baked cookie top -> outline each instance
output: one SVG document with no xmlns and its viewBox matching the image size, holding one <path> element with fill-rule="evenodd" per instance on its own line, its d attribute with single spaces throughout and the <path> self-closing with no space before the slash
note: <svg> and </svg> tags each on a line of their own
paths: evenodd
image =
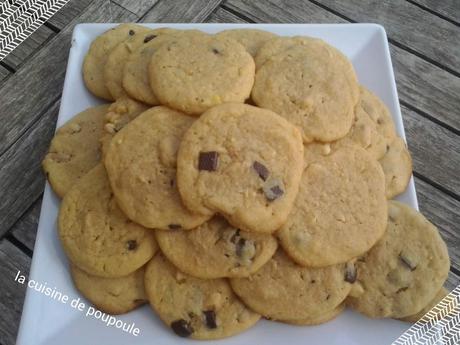
<svg viewBox="0 0 460 345">
<path fill-rule="evenodd" d="M 259 315 L 245 307 L 233 293 L 227 280 L 223 279 L 212 279 L 204 280 L 192 277 L 179 271 L 159 253 L 147 265 L 145 275 L 145 290 L 151 305 L 162 321 L 172 329 L 178 336 L 199 339 L 217 339 L 235 335 L 251 327 L 260 319 Z"/>
<path fill-rule="evenodd" d="M 186 206 L 195 212 L 211 215 L 217 212 L 222 214 L 233 225 L 244 230 L 269 233 L 279 228 L 286 220 L 295 200 L 303 168 L 303 146 L 299 131 L 284 119 L 269 110 L 257 108 L 246 104 L 228 103 L 210 109 L 197 119 L 185 134 L 179 148 L 177 162 L 178 166 L 177 175 L 179 191 Z"/>
<path fill-rule="evenodd" d="M 110 105 L 104 118 L 104 127 L 103 132 L 100 138 L 101 149 L 103 158 L 105 157 L 110 143 L 114 135 L 124 127 L 129 122 L 148 109 L 148 107 L 142 103 L 138 102 L 127 97 L 123 97 L 118 99 Z"/>
<path fill-rule="evenodd" d="M 272 56 L 257 71 L 251 96 L 253 101 L 260 106 L 274 111 L 302 130 L 304 142 L 310 142 L 316 140 L 325 142 L 337 140 L 345 136 L 349 131 L 352 125 L 354 114 L 354 108 L 358 101 L 358 83 L 353 67 L 346 57 L 336 49 L 322 41 L 314 39 L 305 44 L 296 46 Z"/>
<path fill-rule="evenodd" d="M 249 29 L 243 28 L 241 29 L 231 29 L 222 31 L 217 33 L 216 36 L 218 37 L 234 39 L 235 40 L 244 46 L 247 51 L 254 57 L 255 57 L 258 51 L 263 44 L 269 40 L 274 38 L 277 36 L 270 32 L 262 30 L 254 29 Z"/>
<path fill-rule="evenodd" d="M 123 75 L 124 67 L 129 57 L 138 49 L 161 35 L 176 32 L 174 29 L 162 28 L 146 31 L 129 37 L 114 47 L 108 56 L 104 68 L 104 76 L 105 84 L 111 95 L 114 99 L 118 99 L 122 97 L 127 97 L 128 95 L 123 87 Z"/>
<path fill-rule="evenodd" d="M 227 277 L 243 277 L 255 272 L 272 257 L 277 247 L 277 240 L 272 235 L 242 231 L 230 225 L 224 218 L 217 216 L 191 231 L 156 231 L 156 239 L 164 255 L 177 267 L 183 272 L 199 278 L 208 279 Z"/>
<path fill-rule="evenodd" d="M 429 222 L 423 215 L 406 205 L 396 201 L 389 201 L 388 226 L 384 236 L 367 254 L 357 261 L 357 281 L 362 287 L 364 293 L 355 297 L 349 297 L 347 303 L 356 310 L 370 317 L 385 317 L 402 318 L 417 313 L 433 299 L 441 288 L 447 277 L 450 265 L 447 248 L 436 227 Z"/>
<path fill-rule="evenodd" d="M 104 76 L 104 68 L 110 53 L 118 44 L 133 36 L 149 31 L 151 29 L 135 24 L 121 24 L 107 31 L 98 37 L 92 42 L 84 60 L 83 67 L 83 76 L 86 87 L 95 95 L 99 97 L 110 101 L 114 100 L 107 87 Z"/>
<path fill-rule="evenodd" d="M 42 163 L 42 166 L 47 178 L 56 194 L 62 198 L 74 184 L 100 161 L 100 150 L 98 141 L 103 133 L 104 117 L 110 105 L 102 105 L 90 108 L 76 115 L 57 130 L 55 135 L 51 142 L 49 150 Z"/>
<path fill-rule="evenodd" d="M 243 103 L 250 95 L 254 80 L 255 67 L 253 58 L 242 45 L 234 40 L 220 38 L 204 34 L 200 35 L 177 36 L 160 47 L 152 57 L 149 67 L 150 84 L 154 93 L 162 103 L 175 109 L 194 115 L 198 115 L 210 108 L 221 103 L 234 102 Z"/>
<path fill-rule="evenodd" d="M 87 174 L 67 193 L 62 202 L 58 219 L 59 236 L 65 252 L 73 264 L 90 274 L 109 278 L 125 276 L 140 268 L 153 256 L 157 249 L 157 245 L 152 231 L 130 221 L 119 209 L 114 199 L 103 164 L 99 164 Z"/>
<path fill-rule="evenodd" d="M 320 267 L 345 262 L 368 251 L 383 235 L 387 220 L 387 204 L 385 196 L 385 183 L 383 172 L 377 161 L 361 148 L 357 146 L 346 146 L 331 150 L 330 152 L 320 150 L 323 145 L 325 150 L 328 145 L 310 144 L 305 147 L 305 158 L 307 165 L 303 174 L 298 195 L 293 209 L 286 222 L 277 233 L 281 245 L 292 259 L 305 266 Z"/>
<path fill-rule="evenodd" d="M 349 133 L 343 138 L 338 140 L 335 144 L 339 145 L 353 143 L 357 144 L 363 148 L 373 157 L 378 160 L 384 156 L 388 145 L 390 145 L 396 136 L 396 134 L 391 114 L 383 102 L 375 95 L 364 87 L 360 85 L 360 99 L 355 109 L 355 118 Z"/>
<path fill-rule="evenodd" d="M 332 311 L 342 303 L 350 291 L 352 284 L 346 280 L 346 264 L 335 265 L 322 268 L 309 268 L 300 266 L 293 262 L 282 250 L 278 250 L 272 259 L 259 270 L 247 278 L 231 278 L 230 282 L 235 293 L 253 310 L 266 317 L 277 320 L 299 320 L 319 318 L 325 313 Z"/>
<path fill-rule="evenodd" d="M 147 302 L 144 290 L 144 268 L 142 267 L 134 272 L 125 276 L 117 278 L 107 278 L 91 275 L 80 269 L 76 266 L 71 264 L 70 268 L 73 281 L 76 287 L 82 294 L 86 298 L 100 310 L 110 314 L 122 314 L 130 311 Z"/>
<path fill-rule="evenodd" d="M 400 320 L 414 323 L 418 321 L 427 313 L 446 297 L 449 293 L 449 292 L 446 288 L 442 287 L 438 292 L 434 298 L 421 310 L 415 314 L 400 318 Z"/>
<path fill-rule="evenodd" d="M 397 136 L 387 147 L 387 151 L 379 161 L 383 169 L 385 175 L 386 191 L 387 198 L 391 199 L 405 191 L 412 175 L 412 159 L 403 139 Z"/>
<path fill-rule="evenodd" d="M 193 213 L 183 206 L 176 184 L 176 161 L 179 144 L 184 133 L 191 126 L 195 119 L 182 113 L 163 107 L 155 107 L 146 111 L 129 123 L 115 135 L 111 142 L 105 158 L 105 165 L 115 197 L 119 206 L 130 219 L 146 227 L 165 230 L 191 229 L 205 222 L 211 216 Z"/>
</svg>

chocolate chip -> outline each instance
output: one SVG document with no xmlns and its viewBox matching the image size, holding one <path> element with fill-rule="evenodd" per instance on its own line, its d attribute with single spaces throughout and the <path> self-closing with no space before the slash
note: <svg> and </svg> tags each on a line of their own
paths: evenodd
<svg viewBox="0 0 460 345">
<path fill-rule="evenodd" d="M 170 180 L 170 185 L 171 187 L 175 187 L 175 180 L 173 179 Z"/>
<path fill-rule="evenodd" d="M 136 249 L 138 245 L 137 246 L 137 241 L 135 240 L 129 240 L 126 242 L 126 246 L 128 250 L 134 250 Z"/>
<path fill-rule="evenodd" d="M 237 256 L 241 257 L 243 252 L 243 249 L 246 244 L 246 239 L 242 238 L 240 238 L 236 244 L 236 252 Z"/>
<path fill-rule="evenodd" d="M 216 55 L 220 53 L 219 50 L 218 50 L 215 48 L 212 49 L 212 50 L 215 55 L 216 53 Z"/>
<path fill-rule="evenodd" d="M 136 33 L 135 32 L 134 30 L 130 30 L 129 33 L 130 36 L 132 36 Z"/>
<path fill-rule="evenodd" d="M 154 34 L 147 36 L 144 38 L 144 43 L 146 43 L 152 40 L 158 36 L 156 35 L 152 35 Z"/>
<path fill-rule="evenodd" d="M 254 169 L 262 180 L 265 181 L 268 177 L 270 173 L 268 169 L 261 163 L 257 161 L 254 161 L 253 166 Z"/>
<path fill-rule="evenodd" d="M 230 239 L 231 242 L 235 244 L 236 244 L 237 240 L 238 237 L 239 239 L 240 233 L 240 229 L 237 229 Z"/>
<path fill-rule="evenodd" d="M 399 289 L 395 292 L 398 294 L 402 292 L 404 292 L 409 288 L 407 287 L 403 287 Z"/>
<path fill-rule="evenodd" d="M 178 336 L 183 337 L 189 337 L 194 331 L 190 323 L 183 319 L 179 319 L 171 323 L 171 327 L 172 329 Z"/>
<path fill-rule="evenodd" d="M 345 277 L 345 281 L 350 283 L 352 284 L 356 281 L 357 277 L 357 271 L 354 264 L 352 263 L 348 263 L 346 264 Z"/>
<path fill-rule="evenodd" d="M 213 171 L 217 170 L 217 167 L 219 155 L 217 152 L 213 151 L 208 151 L 210 152 L 200 152 L 199 157 L 199 162 L 198 169 L 200 170 Z"/>
<path fill-rule="evenodd" d="M 281 181 L 274 179 L 275 180 L 270 180 L 266 182 L 263 188 L 263 191 L 268 201 L 273 201 L 280 197 L 284 194 L 284 188 Z"/>
<path fill-rule="evenodd" d="M 177 230 L 182 228 L 183 227 L 179 224 L 170 224 L 169 223 L 168 228 L 172 230 Z"/>
<path fill-rule="evenodd" d="M 412 271 L 414 271 L 417 267 L 417 265 L 409 258 L 401 253 L 399 254 L 399 258 L 402 264 L 408 268 Z"/>
<path fill-rule="evenodd" d="M 213 329 L 217 328 L 216 317 L 215 311 L 213 310 L 209 310 L 207 311 L 203 311 L 203 313 L 205 317 L 205 322 L 207 327 L 211 329 Z"/>
</svg>

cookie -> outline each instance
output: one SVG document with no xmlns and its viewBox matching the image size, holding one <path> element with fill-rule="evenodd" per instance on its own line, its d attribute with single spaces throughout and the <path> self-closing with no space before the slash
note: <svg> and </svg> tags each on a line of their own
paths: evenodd
<svg viewBox="0 0 460 345">
<path fill-rule="evenodd" d="M 217 38 L 218 37 L 229 39 L 233 39 L 242 44 L 249 53 L 254 57 L 255 57 L 258 51 L 263 44 L 269 40 L 274 38 L 277 36 L 271 32 L 255 29 L 251 29 L 243 28 L 241 29 L 231 29 L 222 31 L 216 34 Z"/>
<path fill-rule="evenodd" d="M 162 34 L 158 35 L 153 39 L 147 42 L 131 53 L 125 64 L 123 71 L 123 87 L 130 97 L 150 105 L 159 105 L 160 103 L 150 87 L 149 74 L 149 66 L 153 55 L 160 46 L 177 35 L 188 37 L 192 35 L 204 35 L 203 32 L 196 30 L 188 30 L 186 31 L 174 30 L 172 31 L 162 31 Z"/>
<path fill-rule="evenodd" d="M 62 202 L 58 219 L 59 236 L 65 252 L 72 263 L 89 274 L 109 278 L 121 277 L 132 273 L 141 267 L 153 256 L 157 249 L 157 245 L 152 231 L 130 221 L 117 206 L 112 194 L 107 176 L 103 165 L 99 164 L 86 175 L 67 193 Z"/>
<path fill-rule="evenodd" d="M 76 287 L 82 294 L 86 298 L 100 310 L 106 313 L 113 314 L 122 314 L 130 311 L 147 302 L 144 290 L 144 269 L 143 267 L 126 276 L 115 278 L 106 278 L 90 275 L 76 266 L 71 264 L 71 273 L 73 281 Z"/>
<path fill-rule="evenodd" d="M 123 87 L 123 73 L 125 64 L 131 55 L 138 49 L 159 36 L 165 34 L 175 32 L 173 29 L 161 28 L 159 29 L 151 30 L 132 36 L 120 43 L 109 53 L 104 69 L 104 76 L 105 84 L 111 95 L 114 99 L 117 99 L 128 96 Z"/>
<path fill-rule="evenodd" d="M 422 310 L 415 314 L 405 317 L 401 318 L 400 320 L 408 322 L 414 323 L 418 321 L 427 313 L 433 308 L 443 299 L 449 294 L 449 291 L 445 288 L 444 287 L 440 289 L 436 295 Z"/>
<path fill-rule="evenodd" d="M 351 288 L 352 284 L 346 280 L 346 264 L 329 266 L 324 268 L 309 268 L 300 266 L 294 263 L 282 250 L 278 250 L 272 259 L 259 270 L 247 278 L 233 278 L 229 280 L 234 291 L 248 307 L 266 317 L 276 320 L 311 320 L 319 318 L 326 313 L 331 312 L 339 306 L 346 298 Z"/>
<path fill-rule="evenodd" d="M 74 184 L 100 161 L 100 150 L 98 141 L 103 133 L 104 117 L 110 105 L 102 105 L 90 108 L 76 115 L 56 131 L 55 135 L 51 142 L 49 150 L 42 163 L 43 169 L 51 186 L 57 195 L 62 198 Z"/>
<path fill-rule="evenodd" d="M 160 318 L 175 333 L 181 337 L 189 337 L 195 339 L 218 339 L 238 334 L 251 327 L 260 319 L 260 315 L 246 308 L 239 300 L 232 291 L 227 280 L 221 279 L 202 280 L 182 273 L 166 260 L 163 255 L 158 254 L 147 265 L 145 275 L 145 287 L 149 302 Z"/>
<path fill-rule="evenodd" d="M 368 251 L 383 235 L 387 221 L 387 204 L 385 194 L 385 180 L 382 170 L 377 161 L 370 156 L 365 150 L 357 146 L 345 146 L 321 152 L 318 144 L 310 144 L 305 147 L 305 158 L 307 165 L 302 177 L 299 192 L 292 211 L 287 220 L 277 233 L 281 245 L 290 257 L 298 263 L 305 266 L 320 267 L 345 262 Z M 329 145 L 323 145 L 326 149 Z"/>
<path fill-rule="evenodd" d="M 272 235 L 242 231 L 232 226 L 221 217 L 217 216 L 191 231 L 156 231 L 156 239 L 163 253 L 179 270 L 192 276 L 204 279 L 210 279 L 228 277 L 245 277 L 255 272 L 272 257 L 277 247 L 277 240 Z"/>
<path fill-rule="evenodd" d="M 386 194 L 388 199 L 391 199 L 405 191 L 412 175 L 412 160 L 410 154 L 404 141 L 402 138 L 396 137 L 387 148 L 387 151 L 379 161 L 383 169 L 385 175 L 386 187 Z"/>
<path fill-rule="evenodd" d="M 256 67 L 258 69 L 266 62 L 272 57 L 277 54 L 284 52 L 293 47 L 306 45 L 307 47 L 315 43 L 321 43 L 322 41 L 316 38 L 305 36 L 283 36 L 281 37 L 275 37 L 267 41 L 259 47 L 257 53 L 254 58 Z"/>
<path fill-rule="evenodd" d="M 317 317 L 311 317 L 303 319 L 291 320 L 282 320 L 282 322 L 294 325 L 303 326 L 308 326 L 317 325 L 328 322 L 336 318 L 337 317 L 344 311 L 345 307 L 345 303 L 342 303 L 342 304 L 335 308 L 331 310 L 324 313 Z"/>
<path fill-rule="evenodd" d="M 386 106 L 379 98 L 361 85 L 360 90 L 360 99 L 355 109 L 355 118 L 349 133 L 334 144 L 339 145 L 353 143 L 358 145 L 365 149 L 371 156 L 378 160 L 384 156 L 387 146 L 390 145 L 396 136 L 396 134 L 392 118 Z"/>
<path fill-rule="evenodd" d="M 152 57 L 149 67 L 150 84 L 154 93 L 162 104 L 189 114 L 198 115 L 210 108 L 221 103 L 234 102 L 243 103 L 250 95 L 254 81 L 255 67 L 253 58 L 242 45 L 233 40 L 220 38 L 209 35 L 188 35 L 176 37 L 160 47 Z"/>
<path fill-rule="evenodd" d="M 98 97 L 111 101 L 114 99 L 106 86 L 104 75 L 104 69 L 110 52 L 120 43 L 133 36 L 149 31 L 150 29 L 134 24 L 122 24 L 107 31 L 98 37 L 92 42 L 84 60 L 83 67 L 83 76 L 85 84 L 89 91 Z"/>
<path fill-rule="evenodd" d="M 253 100 L 258 106 L 272 110 L 277 113 L 302 130 L 304 142 L 310 142 L 316 140 L 326 142 L 337 140 L 345 136 L 349 131 L 353 123 L 354 109 L 358 101 L 358 83 L 353 67 L 346 57 L 334 48 L 319 40 L 311 40 L 308 44 L 296 46 L 273 56 L 257 70 L 254 86 L 251 96 Z"/>
<path fill-rule="evenodd" d="M 379 318 L 384 317 L 403 318 L 418 312 L 433 300 L 447 278 L 450 264 L 446 245 L 440 236 L 437 228 L 428 221 L 423 215 L 406 205 L 395 201 L 389 201 L 388 225 L 384 236 L 367 254 L 357 261 L 357 283 L 363 287 L 363 293 L 356 297 L 348 297 L 347 304 L 358 311 L 370 317 Z"/>
<path fill-rule="evenodd" d="M 270 233 L 279 228 L 286 220 L 296 197 L 303 167 L 303 146 L 299 130 L 271 111 L 244 104 L 228 103 L 213 108 L 204 113 L 189 129 L 185 134 L 179 148 L 177 163 L 177 183 L 183 202 L 190 210 L 203 214 L 221 213 L 234 226 L 243 230 Z"/>
<path fill-rule="evenodd" d="M 128 218 L 146 227 L 165 230 L 192 229 L 209 219 L 211 215 L 203 215 L 190 212 L 182 203 L 176 184 L 176 165 L 177 151 L 181 139 L 184 133 L 194 122 L 194 118 L 165 107 L 155 107 L 148 110 L 129 123 L 115 135 L 110 144 L 105 159 L 105 164 L 113 191 L 118 204 Z"/>
<path fill-rule="evenodd" d="M 105 157 L 110 143 L 114 135 L 124 127 L 128 123 L 138 116 L 140 114 L 149 108 L 145 105 L 126 97 L 122 97 L 110 105 L 105 116 L 103 133 L 100 139 L 102 155 L 102 157 Z"/>
</svg>

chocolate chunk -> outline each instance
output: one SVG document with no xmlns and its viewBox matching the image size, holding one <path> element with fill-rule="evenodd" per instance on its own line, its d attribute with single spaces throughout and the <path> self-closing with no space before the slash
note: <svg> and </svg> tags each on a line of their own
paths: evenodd
<svg viewBox="0 0 460 345">
<path fill-rule="evenodd" d="M 200 152 L 199 157 L 199 162 L 198 169 L 200 170 L 213 171 L 217 170 L 217 167 L 219 155 L 218 153 L 214 151 L 209 151 L 211 152 Z"/>
<path fill-rule="evenodd" d="M 130 30 L 129 33 L 130 36 L 132 36 L 136 33 L 135 32 L 134 30 Z"/>
<path fill-rule="evenodd" d="M 212 50 L 214 54 L 217 54 L 215 55 L 219 54 L 219 51 L 215 48 L 213 48 Z"/>
<path fill-rule="evenodd" d="M 402 292 L 404 292 L 408 289 L 407 285 L 406 287 L 403 287 L 397 290 L 396 293 L 398 294 Z"/>
<path fill-rule="evenodd" d="M 144 39 L 144 43 L 146 43 L 152 40 L 158 36 L 151 34 L 153 35 L 146 36 Z"/>
<path fill-rule="evenodd" d="M 182 228 L 183 227 L 179 224 L 170 224 L 169 223 L 168 228 L 172 230 L 177 230 Z"/>
<path fill-rule="evenodd" d="M 240 229 L 237 229 L 230 239 L 231 242 L 235 244 L 236 244 L 237 240 L 238 237 L 239 239 L 240 233 Z"/>
<path fill-rule="evenodd" d="M 268 201 L 273 201 L 278 198 L 282 196 L 284 193 L 284 187 L 282 182 L 278 179 L 273 179 L 266 181 L 266 182 L 263 187 L 263 191 Z"/>
<path fill-rule="evenodd" d="M 400 253 L 399 256 L 399 258 L 402 264 L 408 268 L 412 271 L 414 271 L 417 267 L 417 265 L 410 259 L 402 253 Z"/>
<path fill-rule="evenodd" d="M 137 246 L 137 241 L 135 240 L 129 240 L 126 242 L 126 246 L 128 250 L 134 250 L 136 249 L 138 245 Z"/>
<path fill-rule="evenodd" d="M 237 256 L 241 257 L 243 252 L 243 249 L 246 244 L 246 239 L 242 238 L 240 238 L 236 244 L 236 252 Z"/>
<path fill-rule="evenodd" d="M 352 263 L 348 263 L 346 264 L 345 277 L 345 281 L 350 283 L 352 284 L 356 281 L 357 277 L 357 271 L 354 264 Z"/>
<path fill-rule="evenodd" d="M 258 174 L 261 179 L 265 181 L 268 177 L 270 173 L 268 169 L 261 163 L 257 161 L 254 161 L 253 166 L 254 169 Z"/>
<path fill-rule="evenodd" d="M 206 325 L 209 329 L 213 329 L 217 328 L 216 317 L 215 311 L 213 310 L 209 310 L 207 311 L 203 311 L 203 313 L 205 317 L 205 321 Z"/>
<path fill-rule="evenodd" d="M 172 329 L 178 336 L 183 337 L 189 337 L 194 331 L 190 323 L 183 319 L 179 319 L 171 323 L 171 327 Z"/>
</svg>

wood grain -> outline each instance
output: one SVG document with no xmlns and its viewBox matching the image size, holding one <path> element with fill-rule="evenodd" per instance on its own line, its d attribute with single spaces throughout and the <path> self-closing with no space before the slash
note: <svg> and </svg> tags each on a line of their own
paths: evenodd
<svg viewBox="0 0 460 345">
<path fill-rule="evenodd" d="M 18 46 L 8 55 L 2 61 L 10 67 L 17 70 L 23 62 L 30 58 L 30 56 L 37 52 L 41 46 L 47 42 L 50 38 L 54 36 L 54 32 L 47 27 L 42 25 L 30 36 L 25 40 Z"/>
<path fill-rule="evenodd" d="M 0 85 L 2 84 L 7 77 L 11 74 L 9 70 L 4 67 L 0 65 Z"/>
<path fill-rule="evenodd" d="M 17 272 L 19 271 L 28 277 L 31 259 L 10 242 L 4 238 L 0 243 L 0 275 L 2 278 L 0 305 L 0 339 L 3 344 L 7 345 L 11 345 L 15 344 L 17 332 L 22 311 L 22 307 L 26 290 L 26 286 L 18 283 L 14 281 Z"/>
<path fill-rule="evenodd" d="M 109 17 L 108 8 L 96 2 L 91 4 L 81 16 L 77 17 L 63 30 L 50 41 L 19 70 L 6 81 L 0 89 L 0 120 L 2 124 L 0 128 L 0 155 L 4 153 L 21 135 L 34 122 L 60 97 L 64 78 L 72 31 L 75 24 L 81 22 L 105 22 Z M 119 21 L 135 21 L 136 16 L 120 7 L 116 6 L 112 11 L 113 19 Z"/>
<path fill-rule="evenodd" d="M 458 105 L 460 101 L 460 82 L 459 78 L 402 49 L 390 44 L 395 73 L 400 99 L 407 103 L 411 103 L 415 107 L 457 130 L 460 130 L 460 119 L 458 115 Z M 263 2 L 249 2 L 242 0 L 228 0 L 224 6 L 234 11 L 238 11 L 244 18 L 256 22 L 291 22 L 300 23 L 304 22 L 327 23 L 347 23 L 344 19 L 331 13 L 310 2 L 285 2 L 282 7 L 277 0 L 270 0 Z"/>
<path fill-rule="evenodd" d="M 11 234 L 18 240 L 23 244 L 30 250 L 33 251 L 36 237 L 38 224 L 40 213 L 42 201 L 42 195 L 40 195 L 37 200 L 33 203 L 14 225 L 11 229 Z"/>
<path fill-rule="evenodd" d="M 446 17 L 460 24 L 460 2 L 457 0 L 412 0 L 412 2 L 416 3 L 425 7 Z"/>
<path fill-rule="evenodd" d="M 143 22 L 150 23 L 163 22 L 202 22 L 221 4 L 222 0 L 169 0 L 167 1 L 160 1 L 148 12 L 145 15 L 141 20 Z"/>
<path fill-rule="evenodd" d="M 401 106 L 407 139 L 410 151 L 412 155 L 414 170 L 420 174 L 428 177 L 434 182 L 460 196 L 460 181 L 459 177 L 460 157 L 460 137 L 431 121 L 419 116 L 408 108 Z"/>
<path fill-rule="evenodd" d="M 70 0 L 67 4 L 51 17 L 47 22 L 59 30 L 61 30 L 71 22 L 77 17 L 84 13 L 86 9 L 90 4 L 94 2 L 100 3 L 106 0 Z"/>
<path fill-rule="evenodd" d="M 210 14 L 205 20 L 205 22 L 214 23 L 244 23 L 245 21 L 223 7 L 218 7 L 215 11 Z"/>
<path fill-rule="evenodd" d="M 328 0 L 314 0 L 331 9 L 338 12 L 356 22 L 373 22 L 384 25 L 390 38 L 427 57 L 428 58 L 441 64 L 456 72 L 460 72 L 460 44 L 460 30 L 457 26 L 410 3 L 404 0 L 369 0 L 365 1 L 357 0 L 342 1 Z"/>
<path fill-rule="evenodd" d="M 140 17 L 141 17 L 151 9 L 159 0 L 138 0 L 134 1 L 130 0 L 112 0 L 112 2 L 117 4 L 122 7 L 126 9 Z"/>
<path fill-rule="evenodd" d="M 452 272 L 449 272 L 449 275 L 447 280 L 445 284 L 443 285 L 450 291 L 451 291 L 460 284 L 460 276 Z"/>
<path fill-rule="evenodd" d="M 42 193 L 44 185 L 44 177 L 41 171 L 41 161 L 46 153 L 50 141 L 53 135 L 60 102 L 55 102 L 50 109 L 33 124 L 0 158 L 0 189 L 3 195 L 0 205 L 0 238 L 10 228 Z"/>
</svg>

